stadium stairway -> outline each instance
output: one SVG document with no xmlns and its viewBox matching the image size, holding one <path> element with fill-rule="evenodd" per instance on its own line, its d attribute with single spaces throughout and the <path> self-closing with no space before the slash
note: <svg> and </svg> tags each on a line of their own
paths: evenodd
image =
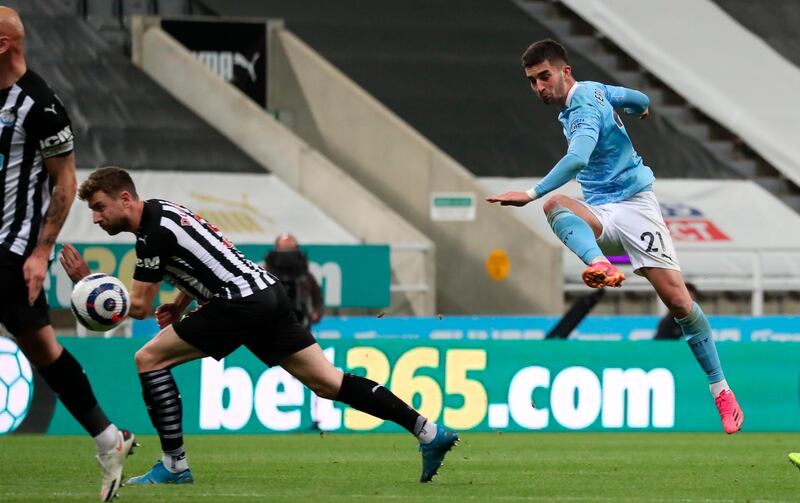
<svg viewBox="0 0 800 503">
<path fill-rule="evenodd" d="M 752 149 L 735 133 L 718 123 L 696 108 L 686 99 L 655 76 L 581 16 L 559 0 L 513 0 L 533 18 L 551 28 L 569 49 L 600 65 L 624 85 L 642 90 L 651 97 L 653 116 L 660 117 L 674 129 L 691 138 L 719 163 L 728 167 L 739 176 L 753 180 L 793 209 L 800 212 L 800 187 L 781 174 L 779 170 Z M 751 8 L 757 8 L 752 2 L 741 2 L 750 4 Z M 739 4 L 741 13 L 746 7 Z"/>
<path fill-rule="evenodd" d="M 512 177 L 543 176 L 564 154 L 564 138 L 554 109 L 539 104 L 523 77 L 519 56 L 532 41 L 557 35 L 551 28 L 526 15 L 511 1 L 467 0 L 411 0 L 403 2 L 383 2 L 303 0 L 288 2 L 277 0 L 201 0 L 201 4 L 221 15 L 282 18 L 290 29 L 355 82 L 475 175 Z M 650 124 L 627 119 L 626 126 L 636 140 L 637 149 L 659 177 L 736 178 L 741 176 L 719 161 L 696 141 L 657 116 Z M 574 62 L 580 78 L 614 83 L 618 80 L 578 52 Z"/>
</svg>

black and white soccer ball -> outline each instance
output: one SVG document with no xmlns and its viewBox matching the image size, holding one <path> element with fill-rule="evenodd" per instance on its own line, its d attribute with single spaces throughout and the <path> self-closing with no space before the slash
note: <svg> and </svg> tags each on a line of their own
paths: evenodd
<svg viewBox="0 0 800 503">
<path fill-rule="evenodd" d="M 74 286 L 71 296 L 71 309 L 78 322 L 89 330 L 96 331 L 107 331 L 116 327 L 124 320 L 128 313 L 130 305 L 130 297 L 124 284 L 116 277 L 98 273 L 87 276 L 81 280 Z"/>
</svg>

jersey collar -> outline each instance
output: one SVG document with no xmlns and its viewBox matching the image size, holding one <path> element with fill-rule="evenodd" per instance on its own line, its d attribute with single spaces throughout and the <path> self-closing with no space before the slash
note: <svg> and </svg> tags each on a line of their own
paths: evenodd
<svg viewBox="0 0 800 503">
<path fill-rule="evenodd" d="M 571 100 L 573 96 L 580 84 L 580 83 L 576 81 L 575 83 L 569 91 L 567 97 L 565 105 L 565 108 L 569 108 Z"/>
</svg>

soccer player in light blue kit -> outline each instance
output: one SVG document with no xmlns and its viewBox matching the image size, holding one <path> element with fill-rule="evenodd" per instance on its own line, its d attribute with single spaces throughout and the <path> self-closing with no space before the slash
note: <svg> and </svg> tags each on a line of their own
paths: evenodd
<svg viewBox="0 0 800 503">
<path fill-rule="evenodd" d="M 684 283 L 671 238 L 652 190 L 654 175 L 634 149 L 617 110 L 644 119 L 649 114 L 649 98 L 635 90 L 592 82 L 575 82 L 565 49 L 554 40 L 542 40 L 531 45 L 522 56 L 523 67 L 532 89 L 544 103 L 558 105 L 562 108 L 559 118 L 569 145 L 566 154 L 536 186 L 524 192 L 509 192 L 485 198 L 488 202 L 521 207 L 559 188 L 574 177 L 581 184 L 584 201 L 557 194 L 549 197 L 542 205 L 553 231 L 565 245 L 587 264 L 582 276 L 585 283 L 592 288 L 619 287 L 625 278 L 623 273 L 608 261 L 601 248 L 610 254 L 624 251 L 630 257 L 634 272 L 647 278 L 679 324 L 696 359 L 705 372 L 726 433 L 733 434 L 741 429 L 743 413 L 725 379 L 707 318 L 698 304 L 693 301 Z"/>
</svg>

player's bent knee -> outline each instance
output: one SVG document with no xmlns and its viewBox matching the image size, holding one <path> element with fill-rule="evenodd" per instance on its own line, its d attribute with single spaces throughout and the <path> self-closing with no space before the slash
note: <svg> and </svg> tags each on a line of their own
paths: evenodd
<svg viewBox="0 0 800 503">
<path fill-rule="evenodd" d="M 546 199 L 543 205 L 544 214 L 548 214 L 558 208 L 563 208 L 570 200 L 570 198 L 561 194 L 557 194 L 551 196 Z"/>
<path fill-rule="evenodd" d="M 321 398 L 327 398 L 327 391 L 324 386 L 317 382 L 312 383 L 307 383 L 306 386 L 316 395 Z"/>
<path fill-rule="evenodd" d="M 341 379 L 338 380 L 325 378 L 327 379 L 320 379 L 316 380 L 312 383 L 308 383 L 307 385 L 315 394 L 321 398 L 330 399 L 334 399 L 338 396 L 341 385 Z"/>
<path fill-rule="evenodd" d="M 134 358 L 137 371 L 142 372 L 144 368 L 148 366 L 148 357 L 147 353 L 143 347 L 135 353 Z"/>
<path fill-rule="evenodd" d="M 687 299 L 682 296 L 676 296 L 676 297 L 667 299 L 667 306 L 673 316 L 679 318 L 683 318 L 689 315 L 692 310 L 693 302 L 691 299 Z"/>
<path fill-rule="evenodd" d="M 138 373 L 147 372 L 160 369 L 160 359 L 156 352 L 153 351 L 146 345 L 136 352 L 134 358 Z"/>
<path fill-rule="evenodd" d="M 54 362 L 61 356 L 63 349 L 61 345 L 57 344 L 53 345 L 40 344 L 37 342 L 32 344 L 25 340 L 25 338 L 19 338 L 18 343 L 27 358 L 34 367 L 38 369 L 46 367 Z"/>
</svg>

